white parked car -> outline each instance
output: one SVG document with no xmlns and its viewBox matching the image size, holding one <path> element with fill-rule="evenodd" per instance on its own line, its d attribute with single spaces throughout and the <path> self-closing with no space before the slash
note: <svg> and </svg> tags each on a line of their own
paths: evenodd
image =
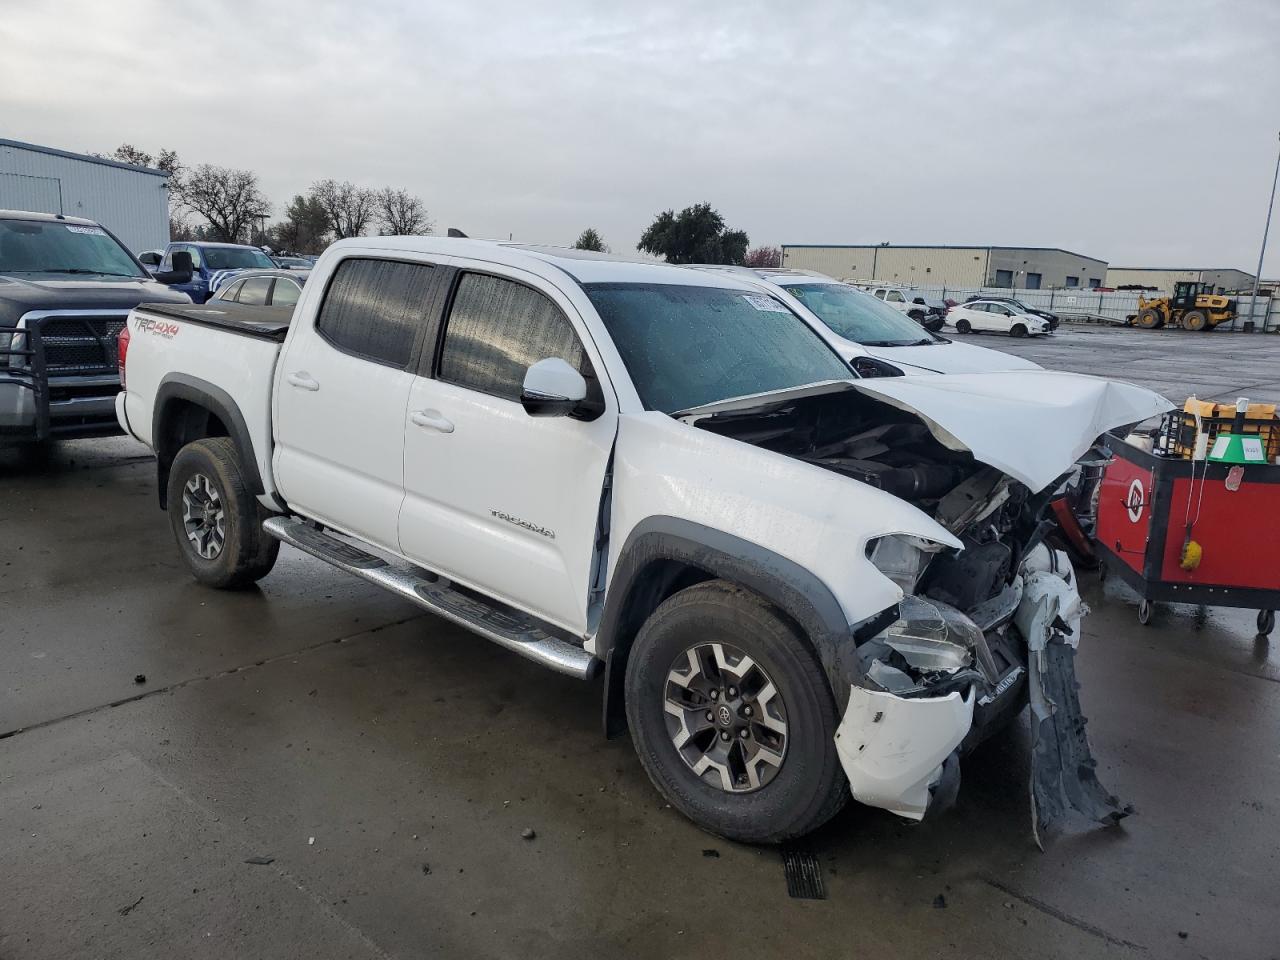
<svg viewBox="0 0 1280 960">
<path fill-rule="evenodd" d="M 901 287 L 871 284 L 865 287 L 868 293 L 898 311 L 905 314 L 933 331 L 941 329 L 943 325 L 946 305 L 942 300 L 929 297 L 919 291 Z"/>
<path fill-rule="evenodd" d="M 1097 780 L 1076 696 L 1074 657 L 1085 612 L 1067 556 L 1041 542 L 1046 495 L 1101 431 L 1166 411 L 1169 402 L 1135 386 L 1053 371 L 858 379 L 793 302 L 745 278 L 568 250 L 436 237 L 357 237 L 329 246 L 288 319 L 209 306 L 136 308 L 119 340 L 123 391 L 115 402 L 121 426 L 156 452 L 158 489 L 179 553 L 195 579 L 212 588 L 240 587 L 270 574 L 282 541 L 546 667 L 582 679 L 601 674 L 607 730 L 630 733 L 646 772 L 671 805 L 714 834 L 747 842 L 774 842 L 815 830 L 852 797 L 916 821 L 955 796 L 963 752 L 1031 704 L 1032 794 L 1038 826 L 1070 806 L 1105 824 L 1125 814 Z M 523 760 L 495 744 L 495 771 Z M 506 665 L 483 657 L 498 684 Z M 456 724 L 478 722 L 460 703 Z"/>
<path fill-rule="evenodd" d="M 1032 361 L 995 350 L 957 342 L 930 332 L 866 291 L 822 275 L 778 269 L 762 269 L 754 272 L 763 287 L 801 305 L 800 315 L 818 329 L 860 376 L 908 375 L 933 373 L 954 374 L 1043 369 Z M 866 363 L 867 357 L 892 365 Z"/>
<path fill-rule="evenodd" d="M 1007 302 L 991 300 L 977 300 L 951 307 L 946 316 L 946 323 L 962 334 L 978 331 L 988 331 L 1004 333 L 1017 337 L 1050 333 L 1051 321 L 1022 310 Z"/>
</svg>

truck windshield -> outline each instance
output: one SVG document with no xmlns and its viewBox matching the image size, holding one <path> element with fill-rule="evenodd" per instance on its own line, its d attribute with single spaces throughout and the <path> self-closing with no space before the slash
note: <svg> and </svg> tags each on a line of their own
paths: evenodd
<svg viewBox="0 0 1280 960">
<path fill-rule="evenodd" d="M 61 273 L 135 277 L 146 277 L 120 244 L 99 226 L 57 222 L 21 220 L 0 220 L 0 273 Z"/>
<path fill-rule="evenodd" d="M 275 269 L 275 265 L 267 255 L 260 250 L 246 247 L 207 247 L 202 250 L 205 266 L 211 270 L 221 270 L 255 268 Z"/>
<path fill-rule="evenodd" d="M 851 372 L 841 359 L 809 326 L 774 297 L 745 290 L 668 284 L 586 283 L 585 290 L 605 324 L 646 408 L 671 413 L 717 401 L 835 379 L 851 379 Z"/>
<path fill-rule="evenodd" d="M 838 336 L 864 345 L 881 346 L 904 346 L 935 342 L 934 338 L 912 319 L 869 294 L 863 293 L 843 284 L 827 283 L 789 284 L 784 288 L 801 302 Z"/>
</svg>

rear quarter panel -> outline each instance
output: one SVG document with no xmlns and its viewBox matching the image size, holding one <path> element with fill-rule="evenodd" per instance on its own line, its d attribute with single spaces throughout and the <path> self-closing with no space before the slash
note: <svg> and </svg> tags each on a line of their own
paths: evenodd
<svg viewBox="0 0 1280 960">
<path fill-rule="evenodd" d="M 127 358 L 124 408 L 128 428 L 135 437 L 154 449 L 154 418 L 156 398 L 164 381 L 177 375 L 211 384 L 226 392 L 235 401 L 247 426 L 264 489 L 263 503 L 270 505 L 275 486 L 271 471 L 272 434 L 271 423 L 271 399 L 274 372 L 280 344 L 275 341 L 233 333 L 200 324 L 148 313 L 143 306 L 132 311 L 129 317 L 130 342 Z"/>
</svg>

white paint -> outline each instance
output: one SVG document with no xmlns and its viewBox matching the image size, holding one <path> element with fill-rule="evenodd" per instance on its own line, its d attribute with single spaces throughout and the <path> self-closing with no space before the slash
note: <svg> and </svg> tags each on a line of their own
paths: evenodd
<svg viewBox="0 0 1280 960">
<path fill-rule="evenodd" d="M 1115 427 L 1140 422 L 1173 408 L 1169 401 L 1149 390 L 1130 384 L 1083 375 L 1052 371 L 1013 371 L 985 374 L 961 374 L 942 377 L 904 377 L 856 381 L 854 388 L 921 416 L 941 442 L 954 449 L 967 449 L 978 459 L 1025 483 L 1034 493 L 1042 490 L 1072 466 L 1100 435 Z"/>
<path fill-rule="evenodd" d="M 836 749 L 856 800 L 914 820 L 922 820 L 930 801 L 930 787 L 939 780 L 943 761 L 958 747 L 972 725 L 975 696 L 972 689 L 963 697 L 958 691 L 939 698 L 907 698 L 854 686 L 850 692 L 849 704 L 835 736 Z"/>
</svg>

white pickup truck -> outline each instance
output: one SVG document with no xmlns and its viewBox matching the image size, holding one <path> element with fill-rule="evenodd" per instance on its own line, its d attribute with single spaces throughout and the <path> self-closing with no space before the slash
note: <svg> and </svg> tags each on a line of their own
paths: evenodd
<svg viewBox="0 0 1280 960">
<path fill-rule="evenodd" d="M 1073 660 L 1083 610 L 1066 555 L 1045 545 L 1041 511 L 1058 481 L 1103 429 L 1147 419 L 1169 405 L 1146 390 L 1093 378 L 1042 371 L 861 380 L 783 300 L 732 276 L 573 251 L 461 239 L 384 237 L 339 241 L 322 256 L 291 319 L 206 307 L 138 307 L 122 337 L 121 426 L 156 452 L 160 501 L 193 576 L 212 587 L 233 588 L 267 576 L 283 541 L 553 669 L 585 679 L 602 673 L 607 733 L 630 732 L 646 772 L 672 805 L 714 834 L 765 843 L 806 834 L 836 814 L 849 796 L 915 820 L 954 797 L 962 752 L 1032 702 L 1034 821 L 1042 827 L 1069 804 L 1104 823 L 1125 812 L 1097 783 L 1076 697 Z"/>
</svg>

